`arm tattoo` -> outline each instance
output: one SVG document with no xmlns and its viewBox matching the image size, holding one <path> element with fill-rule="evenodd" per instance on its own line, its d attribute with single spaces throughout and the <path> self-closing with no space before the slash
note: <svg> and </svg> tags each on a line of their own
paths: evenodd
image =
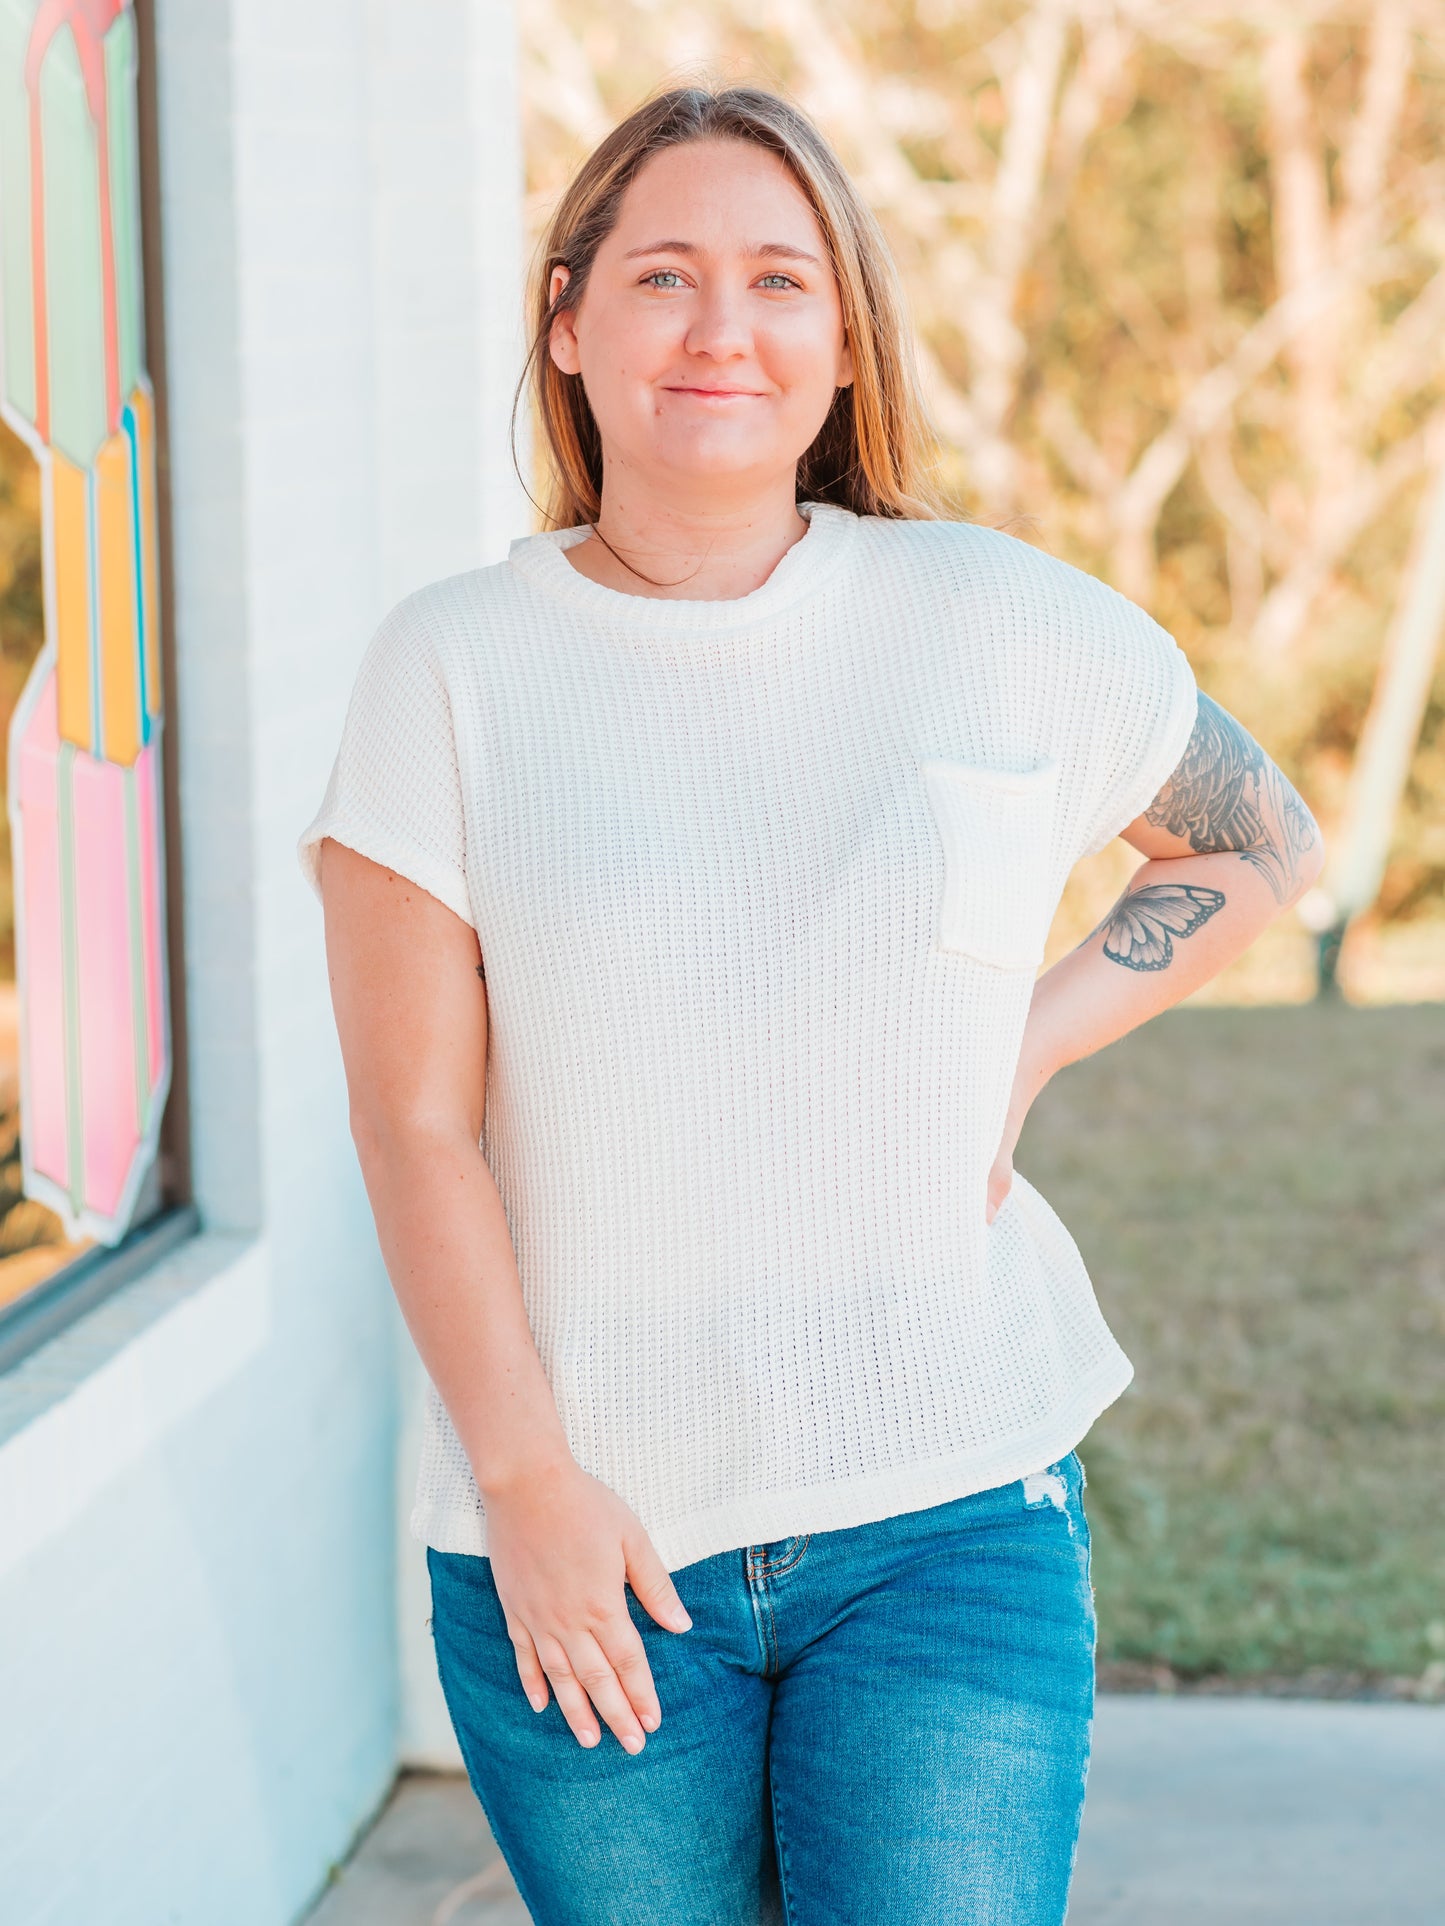
<svg viewBox="0 0 1445 1926">
<path fill-rule="evenodd" d="M 1201 690 L 1196 724 L 1179 765 L 1144 814 L 1147 821 L 1185 839 L 1197 854 L 1236 853 L 1262 873 L 1280 903 L 1290 898 L 1298 884 L 1297 859 L 1316 842 L 1316 823 L 1295 790 L 1246 729 Z"/>
<path fill-rule="evenodd" d="M 1155 971 L 1167 968 L 1174 957 L 1174 939 L 1191 936 L 1226 903 L 1223 891 L 1195 885 L 1167 883 L 1126 890 L 1085 941 L 1105 930 L 1104 955 L 1125 967 L 1137 971 Z"/>
</svg>

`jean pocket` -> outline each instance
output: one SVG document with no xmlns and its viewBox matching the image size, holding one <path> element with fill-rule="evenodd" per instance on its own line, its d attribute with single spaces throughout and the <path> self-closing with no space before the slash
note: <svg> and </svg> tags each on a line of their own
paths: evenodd
<svg viewBox="0 0 1445 1926">
<path fill-rule="evenodd" d="M 920 765 L 927 801 L 943 850 L 943 883 L 935 919 L 934 946 L 1007 971 L 1035 970 L 1042 959 L 1055 904 L 1051 886 L 1051 847 L 1061 766 L 1055 759 L 1026 770 L 1013 771 L 931 758 Z"/>
</svg>

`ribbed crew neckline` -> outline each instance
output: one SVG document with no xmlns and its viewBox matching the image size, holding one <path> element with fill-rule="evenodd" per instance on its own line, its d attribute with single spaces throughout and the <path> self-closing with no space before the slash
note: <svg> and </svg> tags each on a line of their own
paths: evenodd
<svg viewBox="0 0 1445 1926">
<path fill-rule="evenodd" d="M 842 506 L 818 502 L 799 502 L 797 511 L 809 524 L 807 532 L 786 551 L 762 585 L 742 597 L 705 600 L 646 596 L 614 589 L 585 577 L 567 559 L 564 550 L 586 539 L 592 531 L 587 524 L 520 537 L 512 541 L 507 558 L 511 566 L 547 592 L 598 616 L 634 629 L 716 635 L 765 624 L 822 588 L 845 558 L 856 536 L 860 517 Z"/>
</svg>

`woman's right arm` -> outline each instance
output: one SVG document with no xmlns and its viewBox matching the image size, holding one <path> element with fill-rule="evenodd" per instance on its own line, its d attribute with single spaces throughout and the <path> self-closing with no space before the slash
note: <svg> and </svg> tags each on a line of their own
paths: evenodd
<svg viewBox="0 0 1445 1926">
<path fill-rule="evenodd" d="M 320 849 L 329 976 L 348 1087 L 351 1127 L 386 1266 L 410 1335 L 462 1442 L 485 1503 L 489 1559 L 528 1699 L 541 1711 L 550 1679 L 569 1727 L 584 1746 L 601 1741 L 595 1710 L 631 1752 L 662 1716 L 643 1646 L 626 1606 L 624 1580 L 657 1623 L 681 1632 L 691 1623 L 661 1560 L 631 1508 L 572 1458 L 529 1325 L 502 1200 L 479 1143 L 484 1115 L 488 1012 L 477 935 L 467 922 L 408 880 L 328 837 Z"/>
</svg>

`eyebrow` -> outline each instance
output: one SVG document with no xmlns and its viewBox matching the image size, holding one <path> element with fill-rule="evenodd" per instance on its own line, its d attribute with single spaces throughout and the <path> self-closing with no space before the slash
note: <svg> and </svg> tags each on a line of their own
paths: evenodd
<svg viewBox="0 0 1445 1926">
<path fill-rule="evenodd" d="M 817 256 L 803 249 L 784 242 L 766 242 L 745 247 L 743 251 L 751 257 L 784 258 L 808 262 L 816 266 L 822 265 Z M 681 239 L 663 239 L 647 245 L 628 250 L 622 258 L 628 260 L 660 252 L 672 252 L 695 257 L 702 251 L 697 245 Z"/>
</svg>

